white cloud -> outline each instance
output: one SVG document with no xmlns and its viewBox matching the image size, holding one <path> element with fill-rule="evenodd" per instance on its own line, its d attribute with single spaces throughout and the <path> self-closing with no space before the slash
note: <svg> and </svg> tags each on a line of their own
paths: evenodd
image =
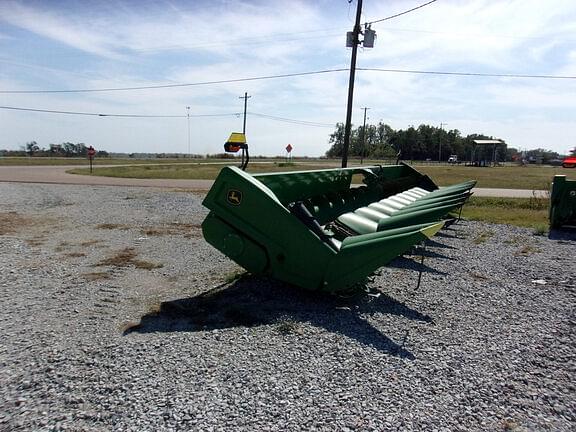
<svg viewBox="0 0 576 432">
<path fill-rule="evenodd" d="M 137 8 L 123 2 L 71 3 L 67 9 L 54 2 L 0 1 L 0 21 L 35 34 L 36 38 L 3 29 L 0 38 L 5 65 L 0 73 L 0 89 L 37 88 L 108 88 L 211 81 L 349 66 L 350 52 L 344 47 L 345 31 L 352 29 L 353 5 L 349 15 L 347 2 L 337 7 L 333 1 L 252 2 L 248 1 L 143 3 Z M 487 0 L 451 1 L 445 0 L 374 27 L 379 37 L 375 49 L 359 52 L 358 66 L 414 69 L 576 75 L 576 56 L 573 45 L 576 28 L 576 8 L 572 1 L 513 0 L 496 2 Z M 574 81 L 527 81 L 367 72 L 358 70 L 353 120 L 358 125 L 362 116 L 361 106 L 372 107 L 368 114 L 373 121 L 383 120 L 400 129 L 412 124 L 442 122 L 465 133 L 480 132 L 527 143 L 555 125 L 553 145 L 560 148 L 572 145 Z M 149 114 L 184 114 L 187 105 L 194 114 L 242 111 L 242 101 L 237 98 L 247 91 L 251 96 L 248 111 L 331 124 L 345 119 L 348 74 L 341 73 L 270 80 L 130 92 L 28 95 L 2 95 L 2 104 L 76 111 Z M 179 119 L 138 120 L 70 117 L 0 112 L 0 148 L 32 139 L 47 143 L 68 140 L 87 141 L 107 150 L 144 151 L 186 151 L 186 122 Z M 280 123 L 260 118 L 249 117 L 249 137 L 255 153 L 278 154 L 288 141 L 295 146 L 297 154 L 324 154 L 330 130 Z M 193 148 L 202 153 L 221 151 L 222 141 L 231 130 L 241 128 L 241 118 L 193 119 Z M 415 1 L 365 2 L 364 20 L 380 18 L 420 4 Z M 53 59 L 39 54 L 31 41 L 51 50 Z M 78 49 L 78 56 L 72 59 L 66 47 Z"/>
</svg>

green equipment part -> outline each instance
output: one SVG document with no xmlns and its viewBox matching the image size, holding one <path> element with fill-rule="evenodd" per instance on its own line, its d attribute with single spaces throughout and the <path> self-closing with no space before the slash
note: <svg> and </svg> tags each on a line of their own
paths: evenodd
<svg viewBox="0 0 576 432">
<path fill-rule="evenodd" d="M 576 180 L 568 180 L 565 175 L 556 175 L 553 179 L 552 188 L 550 198 L 550 206 L 549 213 L 550 227 L 554 229 L 560 228 L 564 226 L 576 226 Z"/>
<path fill-rule="evenodd" d="M 460 208 L 470 196 L 474 181 L 439 189 L 429 177 L 402 163 L 398 165 L 257 174 L 252 175 L 234 167 L 223 168 L 202 204 L 210 210 L 202 225 L 204 237 L 212 245 L 252 274 L 263 274 L 307 289 L 340 292 L 348 291 L 380 267 L 436 233 L 446 222 L 442 219 L 451 211 Z M 362 186 L 356 187 L 351 183 L 354 176 L 362 178 Z"/>
</svg>

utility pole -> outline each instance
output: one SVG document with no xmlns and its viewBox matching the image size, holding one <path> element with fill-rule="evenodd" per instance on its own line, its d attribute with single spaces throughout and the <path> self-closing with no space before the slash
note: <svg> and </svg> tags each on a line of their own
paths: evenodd
<svg viewBox="0 0 576 432">
<path fill-rule="evenodd" d="M 359 43 L 359 35 L 361 31 L 360 23 L 362 8 L 362 0 L 357 0 L 357 7 L 355 23 L 352 35 L 352 50 L 350 72 L 348 94 L 347 111 L 344 138 L 342 162 L 342 168 L 347 168 L 348 153 L 350 141 L 352 108 L 356 65 L 357 52 Z"/>
<path fill-rule="evenodd" d="M 439 157 L 438 162 L 441 163 L 441 158 L 442 142 L 442 138 L 443 126 L 445 126 L 448 124 L 444 123 L 440 123 L 440 128 L 439 145 Z"/>
<path fill-rule="evenodd" d="M 188 157 L 191 158 L 190 136 L 190 106 L 188 106 L 186 107 L 187 111 L 187 117 L 188 135 Z"/>
<path fill-rule="evenodd" d="M 362 143 L 360 159 L 360 164 L 363 164 L 363 156 L 365 151 L 366 139 L 365 141 L 366 131 L 366 114 L 368 109 L 371 109 L 367 107 L 363 107 L 365 108 L 360 108 L 364 110 L 363 130 L 362 137 Z"/>
<path fill-rule="evenodd" d="M 246 128 L 246 122 L 247 104 L 247 99 L 251 97 L 245 92 L 244 96 L 239 97 L 240 99 L 244 99 L 244 107 L 243 126 L 243 134 L 245 134 Z"/>
</svg>

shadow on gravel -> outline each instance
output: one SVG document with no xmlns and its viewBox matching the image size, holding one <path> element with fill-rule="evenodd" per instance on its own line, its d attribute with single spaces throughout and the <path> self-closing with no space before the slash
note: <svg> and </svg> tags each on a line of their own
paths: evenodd
<svg viewBox="0 0 576 432">
<path fill-rule="evenodd" d="M 421 271 L 425 273 L 435 274 L 445 276 L 449 273 L 440 271 L 431 267 L 420 261 L 420 257 L 414 257 L 413 259 L 402 256 L 395 259 L 391 262 L 387 264 L 387 267 L 400 269 L 404 269 L 416 271 Z M 452 259 L 443 255 L 428 251 L 424 251 L 424 257 L 431 257 L 448 259 Z M 422 254 L 421 252 L 418 253 Z"/>
<path fill-rule="evenodd" d="M 276 324 L 280 333 L 298 333 L 297 322 L 306 322 L 346 336 L 384 352 L 403 358 L 414 359 L 414 355 L 383 334 L 363 318 L 361 314 L 372 314 L 377 313 L 397 315 L 410 319 L 430 323 L 432 318 L 408 307 L 389 296 L 382 294 L 375 296 L 365 294 L 344 299 L 325 294 L 304 291 L 268 278 L 247 275 L 229 285 L 216 288 L 206 293 L 194 297 L 165 302 L 161 304 L 159 311 L 147 314 L 142 317 L 140 323 L 125 330 L 124 335 L 134 332 L 141 333 L 189 331 L 202 331 L 245 326 L 246 327 L 270 324 Z"/>
<path fill-rule="evenodd" d="M 435 237 L 442 238 L 458 238 L 458 231 L 454 224 L 450 224 L 452 225 L 446 226 L 440 231 L 435 234 Z"/>
<path fill-rule="evenodd" d="M 563 229 L 556 229 L 550 230 L 548 238 L 552 240 L 571 241 L 576 241 L 576 229 L 572 228 L 565 228 Z"/>
<path fill-rule="evenodd" d="M 446 249 L 457 249 L 453 246 L 452 246 L 438 242 L 432 239 L 428 239 L 426 242 L 427 247 L 437 248 Z M 439 233 L 435 234 L 438 235 L 438 234 Z"/>
</svg>

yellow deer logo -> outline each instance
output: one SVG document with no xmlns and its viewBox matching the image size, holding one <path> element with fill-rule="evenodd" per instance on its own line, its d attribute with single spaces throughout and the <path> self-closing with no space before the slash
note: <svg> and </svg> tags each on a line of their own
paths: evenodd
<svg viewBox="0 0 576 432">
<path fill-rule="evenodd" d="M 227 201 L 231 204 L 237 206 L 241 204 L 242 198 L 242 192 L 241 192 L 237 190 L 229 190 L 227 194 Z"/>
</svg>

